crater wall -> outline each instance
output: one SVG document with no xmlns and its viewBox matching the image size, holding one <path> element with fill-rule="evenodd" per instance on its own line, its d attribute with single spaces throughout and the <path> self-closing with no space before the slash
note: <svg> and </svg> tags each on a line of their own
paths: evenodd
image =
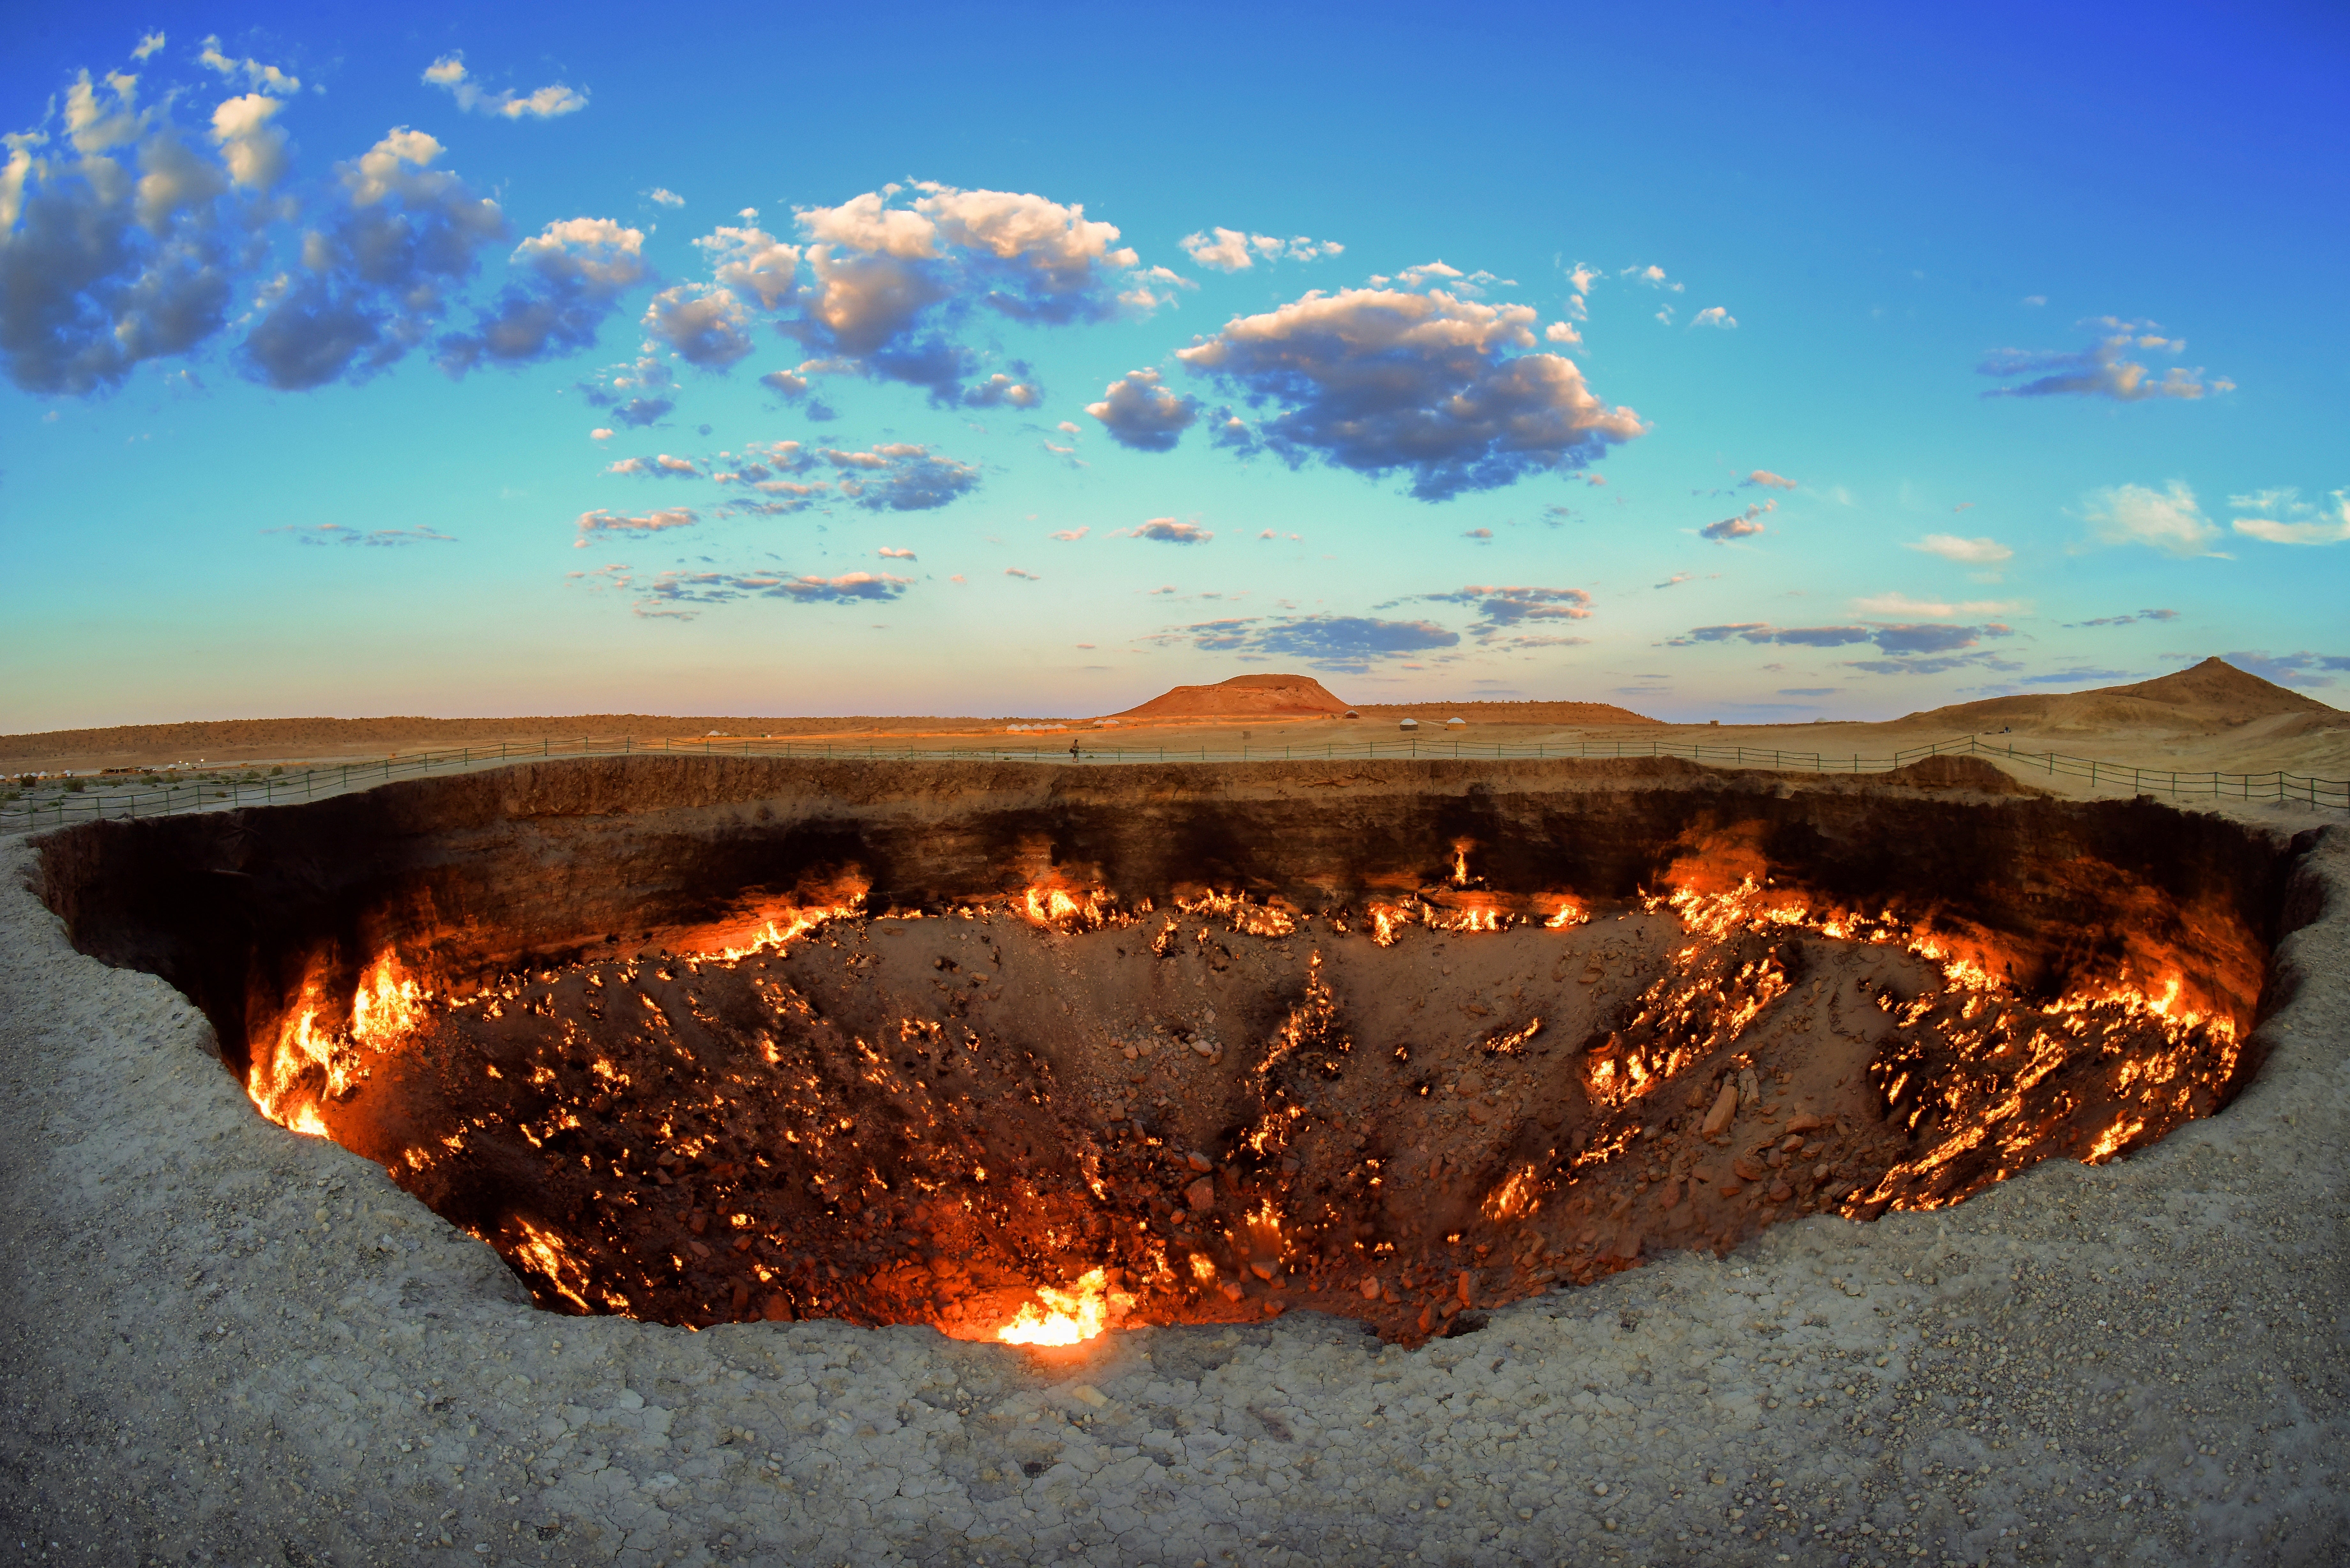
<svg viewBox="0 0 2350 1568">
<path fill-rule="evenodd" d="M 1362 1314 L 1399 1338 L 1437 1333 L 1495 1302 L 1811 1212 L 1950 1202 L 2046 1155 L 2106 1158 L 2224 1105 L 2256 1065 L 2237 1048 L 2259 1013 L 2294 845 L 2241 825 L 2153 804 L 2054 801 L 1963 761 L 1862 781 L 1722 773 L 1673 761 L 1060 767 L 639 757 L 547 763 L 406 784 L 303 806 L 81 826 L 43 841 L 43 895 L 86 953 L 163 976 L 204 1009 L 240 1078 L 317 1065 L 301 1124 L 369 1156 L 440 1211 L 495 1243 L 546 1305 L 698 1323 L 765 1314 L 925 1322 L 977 1337 L 1053 1292 L 1160 1321 L 1241 1318 L 1306 1305 Z"/>
</svg>

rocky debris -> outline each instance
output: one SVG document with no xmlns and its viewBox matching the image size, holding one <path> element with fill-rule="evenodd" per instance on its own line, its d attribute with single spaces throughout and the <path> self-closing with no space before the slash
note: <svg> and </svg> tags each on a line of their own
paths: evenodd
<svg viewBox="0 0 2350 1568">
<path fill-rule="evenodd" d="M 1935 1172 L 1922 1197 L 1947 1201 L 2003 1174 L 1966 1161 L 1926 1160 L 1924 1137 L 1883 1120 L 1887 1096 L 1940 1096 L 1920 1063 L 1967 1084 L 2000 1080 L 1944 1050 L 1935 1033 L 1974 1018 L 1976 991 L 1945 997 L 1938 967 L 1915 952 L 1837 937 L 1765 948 L 1734 922 L 1691 943 L 1685 922 L 1657 908 L 1596 906 L 1581 925 L 1380 935 L 1347 909 L 1266 920 L 1268 906 L 1228 901 L 1138 918 L 1089 896 L 1065 929 L 1002 909 L 829 919 L 790 942 L 723 959 L 654 952 L 533 968 L 449 1001 L 431 998 L 393 1049 L 349 1052 L 364 1070 L 316 1106 L 328 1132 L 507 1258 L 546 1306 L 699 1326 L 823 1316 L 856 1324 L 924 1323 L 958 1336 L 989 1338 L 1037 1288 L 1064 1290 L 1094 1267 L 1116 1275 L 1120 1323 L 1251 1321 L 1297 1306 L 1364 1316 L 1393 1338 L 1459 1331 L 1454 1314 L 1603 1277 L 1680 1248 L 1725 1251 L 1756 1230 L 1846 1204 L 1870 1219 L 1909 1192 L 1910 1168 Z M 2077 1070 L 2052 1075 L 1995 1147 L 2017 1161 L 2064 1151 L 2126 1114 Z M 1860 1048 L 1804 1028 L 1815 1007 L 1908 997 L 1905 1018 Z M 2137 1042 L 2085 1033 L 2104 1012 L 2064 1013 L 2096 1074 L 2126 1082 Z M 1504 1023 L 1432 1024 L 1424 1004 L 1462 993 L 1494 999 Z M 1564 987 L 1558 973 L 1578 952 L 1604 961 L 1625 995 Z M 2210 1103 L 2210 1085 L 2190 1075 L 2189 1098 L 2137 1126 L 2146 1139 Z M 932 983 L 969 969 L 993 977 L 984 999 Z M 1217 1026 L 1259 1043 L 1224 1070 Z M 1365 1267 L 1395 1270 L 1396 1293 L 1356 1288 Z"/>
</svg>

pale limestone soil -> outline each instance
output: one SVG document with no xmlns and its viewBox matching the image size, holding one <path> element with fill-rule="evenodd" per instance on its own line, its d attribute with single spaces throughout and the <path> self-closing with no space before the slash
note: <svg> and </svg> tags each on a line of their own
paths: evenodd
<svg viewBox="0 0 2350 1568">
<path fill-rule="evenodd" d="M 490 1251 L 421 1210 L 357 1158 L 264 1124 L 207 1054 L 203 1021 L 161 981 L 80 958 L 20 883 L 30 858 L 16 840 L 0 874 L 0 1555 L 76 1563 L 2339 1563 L 2347 1552 L 2343 1138 L 2350 1095 L 2350 844 L 2319 848 L 2333 914 L 2284 946 L 2302 990 L 2264 1028 L 2271 1063 L 2238 1105 L 2124 1165 L 2049 1165 L 1954 1210 L 1857 1226 L 1825 1218 L 1774 1229 L 1724 1262 L 1686 1255 L 1497 1314 L 1482 1332 L 1401 1353 L 1339 1321 L 1296 1314 L 1265 1328 L 1162 1330 L 1119 1336 L 1061 1365 L 912 1331 L 787 1324 L 687 1332 L 536 1314 Z"/>
</svg>

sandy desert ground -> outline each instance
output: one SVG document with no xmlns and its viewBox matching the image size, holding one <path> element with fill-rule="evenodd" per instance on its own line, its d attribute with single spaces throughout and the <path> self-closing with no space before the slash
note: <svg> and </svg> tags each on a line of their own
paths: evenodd
<svg viewBox="0 0 2350 1568">
<path fill-rule="evenodd" d="M 1890 722 L 1743 725 L 1588 722 L 1597 704 L 1560 702 L 1365 705 L 1347 718 L 1175 715 L 1101 724 L 1090 718 L 668 717 L 611 714 L 461 720 L 415 718 L 249 720 L 0 735 L 0 775 L 166 767 L 203 760 L 210 769 L 307 765 L 422 751 L 628 737 L 639 744 L 695 744 L 714 736 L 754 742 L 982 752 L 1032 749 L 1041 756 L 1064 756 L 1072 742 L 1096 759 L 1201 753 L 1211 757 L 1313 755 L 1324 750 L 1419 745 L 1422 755 L 1489 747 L 1642 751 L 1651 745 L 1722 747 L 1819 757 L 1825 768 L 1974 736 L 1984 746 L 2072 755 L 2145 768 L 2350 778 L 2350 714 L 2212 660 L 2178 675 L 2110 691 L 2004 698 L 1916 713 Z M 2111 793 L 2018 763 L 2010 770 L 2057 793 Z M 1397 727 L 1405 717 L 1419 723 L 1415 738 Z"/>
<path fill-rule="evenodd" d="M 1481 1332 L 1406 1351 L 1312 1313 L 1258 1326 L 1145 1329 L 1051 1353 L 817 1322 L 682 1329 L 543 1314 L 492 1251 L 414 1203 L 369 1161 L 265 1122 L 218 1062 L 204 1019 L 163 981 L 81 956 L 29 889 L 29 844 L 0 840 L 0 1056 L 15 1136 L 0 1142 L 2 1522 L 21 1562 L 498 1563 L 1350 1563 L 2327 1564 L 2350 1557 L 2344 1147 L 2350 1126 L 2350 843 L 2338 813 L 2239 803 L 2212 808 L 2308 840 L 2299 900 L 2319 917 L 2280 945 L 2257 1043 L 2271 1054 L 2257 1081 L 2231 1106 L 2132 1158 L 2094 1168 L 2053 1160 L 1954 1208 L 1855 1224 L 1825 1215 L 1776 1227 L 1722 1260 L 1694 1252 L 1502 1309 Z M 2117 760 L 2350 774 L 2345 732 L 2293 713 L 2084 728 L 2060 710 L 2009 719 L 2018 742 Z M 1951 733 L 1949 717 L 1887 726 L 1658 727 L 1674 736 L 1865 753 Z M 1229 746 L 1226 725 L 1170 728 L 1165 742 Z"/>
</svg>

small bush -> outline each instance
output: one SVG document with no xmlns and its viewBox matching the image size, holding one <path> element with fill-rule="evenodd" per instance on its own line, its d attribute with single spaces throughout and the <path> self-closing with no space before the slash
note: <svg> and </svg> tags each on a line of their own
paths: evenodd
<svg viewBox="0 0 2350 1568">
<path fill-rule="evenodd" d="M 68 793 L 83 793 L 87 787 L 86 780 L 77 778 L 68 782 L 65 787 Z"/>
</svg>

